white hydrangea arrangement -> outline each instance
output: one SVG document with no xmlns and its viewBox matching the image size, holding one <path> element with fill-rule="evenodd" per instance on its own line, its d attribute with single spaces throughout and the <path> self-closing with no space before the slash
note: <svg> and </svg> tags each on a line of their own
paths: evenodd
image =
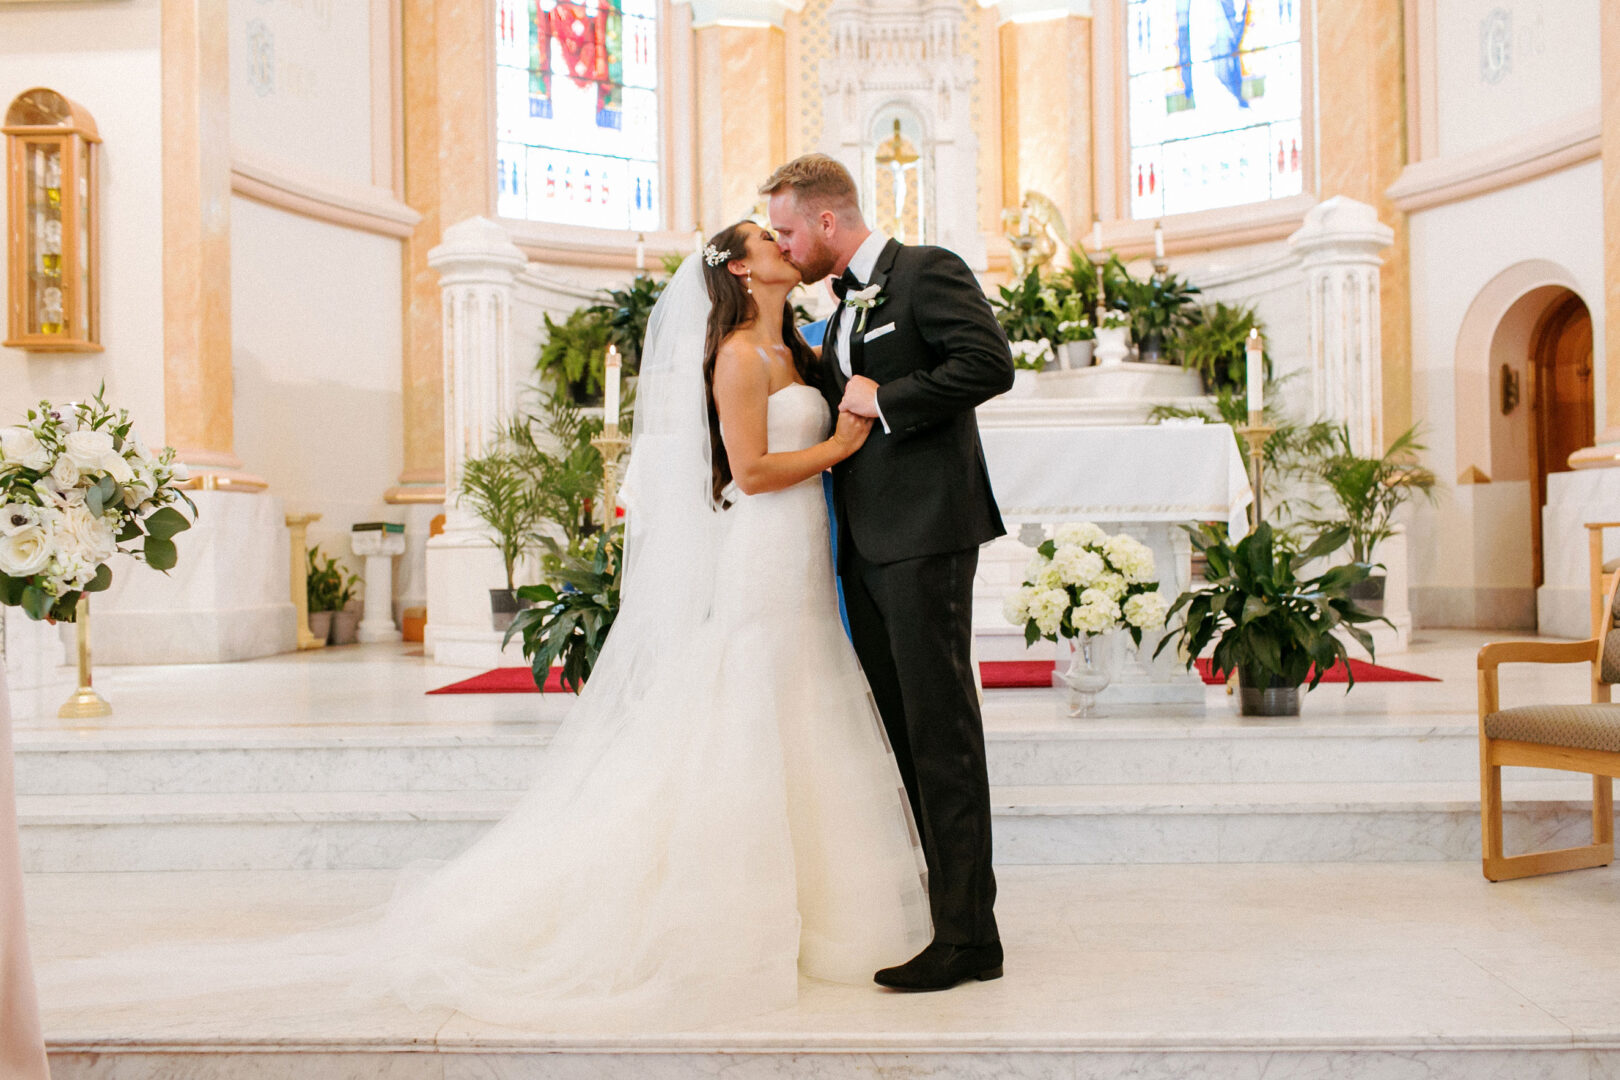
<svg viewBox="0 0 1620 1080">
<path fill-rule="evenodd" d="M 152 455 L 134 432 L 126 410 L 112 411 L 99 390 L 93 401 L 56 408 L 46 401 L 27 413 L 27 423 L 0 428 L 0 604 L 21 607 L 31 618 L 72 621 L 80 594 L 105 590 L 111 583 L 110 559 L 121 551 L 165 572 L 177 563 L 174 536 L 192 524 L 173 504 L 183 500 L 195 518 L 195 504 L 176 486 L 189 478 L 185 466 L 175 461 L 172 447 Z"/>
<path fill-rule="evenodd" d="M 1014 341 L 1009 343 L 1016 369 L 1039 371 L 1055 357 L 1050 340 L 1036 340 Z"/>
<path fill-rule="evenodd" d="M 1004 613 L 1009 623 L 1025 626 L 1026 643 L 1094 635 L 1123 627 L 1140 646 L 1142 631 L 1164 626 L 1169 606 L 1159 594 L 1154 556 L 1149 546 L 1125 534 L 1109 534 L 1091 522 L 1059 524 L 1052 535 L 1040 545 L 1027 570 L 1025 583 L 1006 599 Z"/>
</svg>

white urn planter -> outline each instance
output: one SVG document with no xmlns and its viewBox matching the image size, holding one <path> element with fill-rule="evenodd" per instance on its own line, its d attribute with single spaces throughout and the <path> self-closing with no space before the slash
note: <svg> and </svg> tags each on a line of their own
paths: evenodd
<svg viewBox="0 0 1620 1080">
<path fill-rule="evenodd" d="M 1095 361 L 1098 366 L 1112 366 L 1122 364 L 1129 353 L 1129 327 L 1104 327 L 1096 330 L 1095 347 L 1094 351 Z"/>
</svg>

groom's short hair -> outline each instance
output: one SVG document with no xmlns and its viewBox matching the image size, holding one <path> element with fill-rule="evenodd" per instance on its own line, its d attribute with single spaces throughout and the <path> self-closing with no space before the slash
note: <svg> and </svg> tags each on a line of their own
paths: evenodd
<svg viewBox="0 0 1620 1080">
<path fill-rule="evenodd" d="M 759 189 L 761 194 L 769 196 L 791 189 L 802 209 L 808 211 L 832 210 L 841 218 L 850 213 L 859 215 L 858 193 L 852 175 L 843 164 L 826 154 L 810 153 L 799 157 L 778 167 Z"/>
</svg>

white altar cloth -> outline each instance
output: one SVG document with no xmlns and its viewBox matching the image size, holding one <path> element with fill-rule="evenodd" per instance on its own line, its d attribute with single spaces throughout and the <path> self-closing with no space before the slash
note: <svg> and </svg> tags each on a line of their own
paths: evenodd
<svg viewBox="0 0 1620 1080">
<path fill-rule="evenodd" d="M 1234 540 L 1247 532 L 1247 509 L 1253 498 L 1244 457 L 1228 424 L 1036 427 L 1002 427 L 981 423 L 981 435 L 994 492 L 1004 519 L 1011 524 L 1089 520 L 1099 522 L 1183 522 L 1225 520 Z"/>
</svg>

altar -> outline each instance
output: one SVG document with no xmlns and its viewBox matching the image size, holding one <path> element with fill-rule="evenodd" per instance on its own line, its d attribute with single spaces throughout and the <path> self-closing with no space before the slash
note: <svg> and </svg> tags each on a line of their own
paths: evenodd
<svg viewBox="0 0 1620 1080">
<path fill-rule="evenodd" d="M 1230 425 L 1176 422 L 1148 425 L 1030 424 L 1015 404 L 1010 410 L 998 399 L 979 410 L 982 441 L 994 491 L 1010 534 L 983 548 L 975 587 L 974 628 L 981 660 L 1064 659 L 1067 646 L 1042 641 L 1026 649 L 1022 629 L 1007 623 L 1002 613 L 1004 598 L 1021 584 L 1028 560 L 1051 524 L 1090 520 L 1111 531 L 1124 531 L 1147 543 L 1154 552 L 1161 592 L 1171 602 L 1187 587 L 1191 577 L 1191 546 L 1182 524 L 1222 521 L 1235 539 L 1247 531 L 1247 510 L 1253 498 L 1242 453 Z M 1196 704 L 1203 702 L 1203 684 L 1170 652 L 1152 660 L 1163 633 L 1149 632 L 1134 656 L 1122 656 L 1118 676 L 1101 698 L 1107 703 Z"/>
</svg>

